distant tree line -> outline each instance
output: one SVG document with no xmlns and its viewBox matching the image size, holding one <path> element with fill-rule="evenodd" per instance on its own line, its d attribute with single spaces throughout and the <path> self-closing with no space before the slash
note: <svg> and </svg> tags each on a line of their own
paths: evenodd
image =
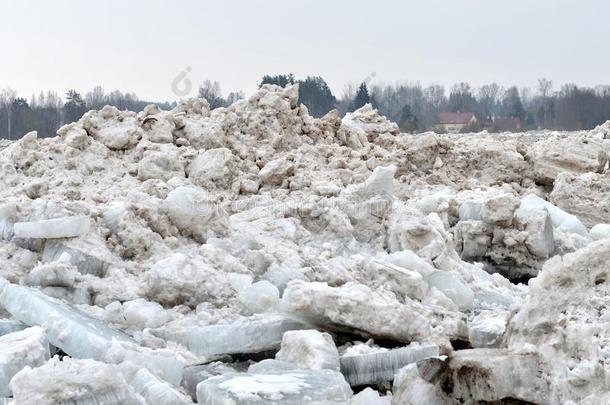
<svg viewBox="0 0 610 405">
<path fill-rule="evenodd" d="M 122 110 L 140 111 L 151 102 L 139 100 L 134 93 L 123 93 L 117 90 L 106 94 L 102 87 L 97 86 L 83 97 L 80 93 L 72 89 L 66 92 L 63 99 L 54 91 L 41 92 L 37 95 L 32 95 L 29 100 L 18 96 L 14 90 L 6 88 L 0 90 L 0 138 L 11 139 L 16 139 L 31 131 L 36 130 L 40 137 L 50 137 L 55 136 L 57 130 L 64 124 L 76 121 L 88 110 L 98 110 L 107 105 L 112 105 Z M 176 105 L 164 102 L 157 104 L 166 109 L 170 109 Z"/>
<path fill-rule="evenodd" d="M 477 89 L 464 82 L 456 84 L 448 91 L 441 85 L 432 85 L 425 87 L 418 83 L 402 83 L 391 85 L 362 83 L 358 85 L 349 84 L 344 87 L 342 96 L 337 100 L 322 77 L 309 77 L 298 81 L 293 74 L 265 75 L 259 86 L 268 83 L 283 86 L 296 83 L 300 83 L 300 101 L 307 106 L 312 115 L 318 117 L 322 116 L 332 109 L 337 108 L 342 115 L 370 103 L 391 120 L 398 123 L 404 132 L 413 132 L 427 130 L 435 126 L 440 112 L 473 112 L 478 118 L 480 128 L 491 127 L 495 118 L 518 118 L 524 129 L 547 129 L 570 130 L 590 129 L 610 119 L 610 86 L 598 86 L 594 88 L 579 87 L 574 84 L 563 85 L 558 91 L 554 91 L 552 80 L 540 79 L 535 89 L 512 87 L 504 88 L 496 83 L 486 84 Z"/>
<path fill-rule="evenodd" d="M 325 80 L 319 76 L 309 76 L 299 80 L 292 74 L 264 75 L 259 85 L 276 84 L 284 87 L 290 84 L 299 83 L 299 101 L 306 105 L 311 115 L 321 117 L 333 109 L 337 109 L 341 115 L 359 108 L 368 103 L 372 104 L 379 112 L 398 124 L 403 132 L 417 132 L 434 128 L 440 112 L 472 112 L 478 117 L 479 127 L 470 129 L 491 128 L 495 118 L 516 118 L 520 120 L 523 129 L 542 129 L 573 130 L 590 129 L 610 119 L 610 86 L 580 87 L 574 84 L 566 84 L 554 91 L 552 80 L 540 79 L 535 89 L 512 87 L 504 88 L 496 83 L 487 84 L 475 89 L 465 82 L 456 84 L 447 91 L 443 86 L 435 85 L 424 87 L 419 83 L 378 84 L 374 83 L 347 84 L 338 99 L 332 92 Z M 31 96 L 29 100 L 18 96 L 15 91 L 7 88 L 0 90 L 0 138 L 15 139 L 35 129 L 41 137 L 53 136 L 61 125 L 78 120 L 86 111 L 112 105 L 122 110 L 140 111 L 151 102 L 139 100 L 134 93 L 123 93 L 118 90 L 106 93 L 102 87 L 98 86 L 83 96 L 75 90 L 68 90 L 62 99 L 55 91 L 42 92 Z M 243 92 L 231 92 L 224 98 L 219 82 L 206 80 L 199 87 L 198 96 L 207 99 L 212 109 L 228 106 L 244 97 Z M 175 103 L 162 102 L 156 104 L 165 109 L 172 109 Z"/>
</svg>

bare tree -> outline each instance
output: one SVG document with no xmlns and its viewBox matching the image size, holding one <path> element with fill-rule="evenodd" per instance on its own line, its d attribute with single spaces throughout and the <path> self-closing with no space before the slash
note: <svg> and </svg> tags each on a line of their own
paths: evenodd
<svg viewBox="0 0 610 405">
<path fill-rule="evenodd" d="M 200 85 L 199 89 L 198 96 L 207 100 L 210 105 L 210 108 L 214 109 L 220 107 L 225 107 L 225 100 L 223 99 L 221 90 L 219 82 L 215 81 L 206 80 Z"/>
<path fill-rule="evenodd" d="M 493 118 L 497 111 L 499 107 L 500 100 L 500 96 L 502 92 L 501 88 L 496 82 L 484 85 L 478 90 L 478 100 L 481 106 L 481 111 L 484 119 L 491 122 Z"/>
<path fill-rule="evenodd" d="M 104 90 L 101 86 L 96 86 L 92 91 L 88 92 L 85 96 L 85 101 L 88 106 L 93 109 L 101 109 L 105 105 L 106 99 L 105 101 L 106 96 Z"/>
<path fill-rule="evenodd" d="M 15 90 L 9 88 L 0 89 L 0 106 L 6 110 L 7 120 L 7 133 L 8 139 L 12 139 L 12 129 L 11 125 L 12 117 L 12 106 L 17 94 Z"/>
<path fill-rule="evenodd" d="M 545 98 L 550 96 L 552 91 L 553 85 L 553 81 L 545 78 L 540 78 L 542 79 L 538 79 L 538 92 L 539 96 Z"/>
</svg>

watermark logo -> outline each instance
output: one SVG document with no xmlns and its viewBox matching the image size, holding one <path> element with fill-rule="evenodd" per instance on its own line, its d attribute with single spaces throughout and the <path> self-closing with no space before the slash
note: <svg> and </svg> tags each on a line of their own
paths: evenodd
<svg viewBox="0 0 610 405">
<path fill-rule="evenodd" d="M 365 78 L 363 82 L 367 84 L 369 87 L 376 78 L 377 74 L 376 72 L 372 72 Z"/>
<path fill-rule="evenodd" d="M 171 86 L 172 92 L 176 95 L 180 97 L 184 97 L 191 93 L 192 89 L 192 84 L 191 80 L 186 76 L 190 73 L 192 69 L 189 65 L 184 70 L 179 73 L 173 80 Z"/>
</svg>

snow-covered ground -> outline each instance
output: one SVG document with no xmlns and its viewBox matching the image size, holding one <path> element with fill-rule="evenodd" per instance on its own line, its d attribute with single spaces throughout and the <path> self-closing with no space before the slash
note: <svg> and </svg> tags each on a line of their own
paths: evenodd
<svg viewBox="0 0 610 405">
<path fill-rule="evenodd" d="M 34 132 L 0 147 L 0 373 L 0 394 L 15 404 L 191 404 L 284 404 L 331 403 L 351 405 L 494 403 L 516 400 L 539 404 L 597 404 L 610 402 L 610 225 L 610 182 L 608 167 L 610 123 L 589 131 L 567 133 L 540 131 L 521 134 L 407 135 L 367 105 L 342 119 L 334 112 L 315 120 L 297 103 L 298 87 L 263 86 L 256 94 L 229 107 L 210 111 L 206 100 L 187 100 L 170 112 L 150 106 L 138 114 L 109 107 L 85 114 L 79 121 L 61 128 L 55 138 L 39 140 Z"/>
</svg>

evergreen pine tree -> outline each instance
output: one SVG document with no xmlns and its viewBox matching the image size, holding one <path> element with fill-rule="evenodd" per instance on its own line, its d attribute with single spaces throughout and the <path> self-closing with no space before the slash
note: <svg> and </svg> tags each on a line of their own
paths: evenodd
<svg viewBox="0 0 610 405">
<path fill-rule="evenodd" d="M 350 106 L 350 111 L 354 111 L 362 107 L 366 104 L 371 102 L 367 85 L 363 82 L 359 87 L 355 97 Z"/>
</svg>

